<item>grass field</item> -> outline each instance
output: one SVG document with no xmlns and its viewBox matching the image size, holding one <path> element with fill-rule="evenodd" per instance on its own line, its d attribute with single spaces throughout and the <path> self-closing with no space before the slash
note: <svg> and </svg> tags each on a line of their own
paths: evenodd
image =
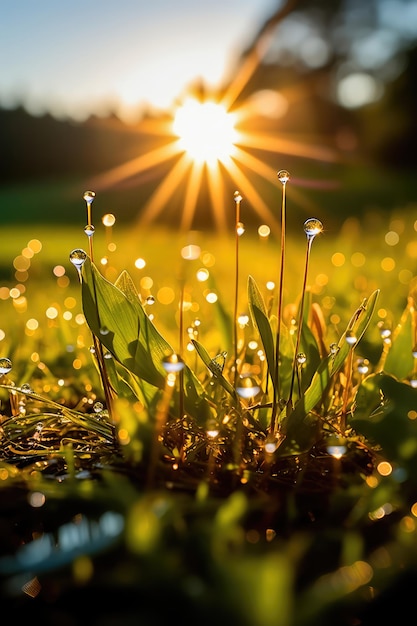
<svg viewBox="0 0 417 626">
<path fill-rule="evenodd" d="M 178 346 L 178 307 L 182 278 L 185 278 L 185 299 L 189 301 L 183 318 L 186 326 L 198 318 L 205 320 L 200 329 L 202 339 L 212 351 L 224 349 L 223 314 L 232 315 L 235 290 L 236 261 L 238 265 L 239 284 L 238 289 L 239 313 L 247 314 L 247 278 L 253 276 L 268 299 L 272 297 L 266 286 L 269 280 L 277 285 L 280 271 L 280 240 L 277 234 L 262 239 L 254 228 L 249 228 L 239 240 L 237 250 L 234 234 L 220 236 L 212 232 L 194 231 L 182 236 L 171 229 L 155 227 L 144 233 L 134 227 L 120 226 L 116 223 L 111 230 L 98 223 L 93 240 L 94 260 L 112 283 L 122 270 L 128 270 L 144 302 L 151 295 L 156 300 L 148 309 L 159 329 L 174 347 Z M 410 205 L 391 212 L 370 211 L 360 218 L 349 217 L 338 231 L 326 229 L 314 242 L 308 272 L 308 285 L 315 299 L 321 306 L 329 324 L 328 331 L 337 336 L 355 308 L 375 289 L 381 289 L 378 312 L 372 328 L 380 321 L 394 327 L 398 323 L 407 300 L 411 281 L 417 268 L 417 239 L 414 208 Z M 4 356 L 17 339 L 9 339 L 19 334 L 21 351 L 28 320 L 38 320 L 36 333 L 42 336 L 46 358 L 55 358 L 52 336 L 58 326 L 65 326 L 65 333 L 79 333 L 81 326 L 73 321 L 81 309 L 81 292 L 77 273 L 69 259 L 70 252 L 78 247 L 88 251 L 88 240 L 83 231 L 85 218 L 80 214 L 80 227 L 65 225 L 6 225 L 2 227 L 2 245 L 0 249 L 0 324 L 5 336 L 0 344 Z M 301 290 L 305 262 L 306 240 L 301 219 L 298 231 L 287 230 L 284 294 L 285 306 L 296 303 Z M 31 241 L 39 242 L 25 272 L 16 274 L 16 264 Z M 181 255 L 182 248 L 190 244 L 199 245 L 200 253 L 196 259 L 185 261 Z M 210 290 L 217 293 L 219 299 L 213 304 L 207 303 L 206 294 Z M 53 305 L 59 312 L 54 320 L 47 319 L 46 312 Z M 10 298 L 10 289 L 20 284 L 21 297 Z M 204 269 L 210 275 L 206 281 L 197 280 L 198 269 Z M 136 259 L 143 259 L 146 264 L 140 268 L 135 265 Z M 370 328 L 367 336 L 376 340 L 376 331 Z M 102 264 L 103 257 L 107 257 L 107 265 Z"/>
</svg>

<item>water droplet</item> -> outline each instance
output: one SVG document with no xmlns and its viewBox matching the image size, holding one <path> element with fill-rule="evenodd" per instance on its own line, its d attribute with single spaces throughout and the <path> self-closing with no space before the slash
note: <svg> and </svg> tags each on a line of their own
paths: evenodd
<svg viewBox="0 0 417 626">
<path fill-rule="evenodd" d="M 155 299 L 154 296 L 151 295 L 146 298 L 146 304 L 149 305 L 153 305 L 155 303 Z"/>
<path fill-rule="evenodd" d="M 86 201 L 87 205 L 91 205 L 92 204 L 94 200 L 96 195 L 94 191 L 88 191 L 85 191 L 83 195 L 83 199 Z"/>
<path fill-rule="evenodd" d="M 6 374 L 10 372 L 12 368 L 12 363 L 10 359 L 8 358 L 2 357 L 4 358 L 0 358 L 0 375 L 2 375 Z"/>
<path fill-rule="evenodd" d="M 236 225 L 236 231 L 238 236 L 241 236 L 245 231 L 245 227 L 243 223 L 242 222 L 238 222 Z"/>
<path fill-rule="evenodd" d="M 111 352 L 108 351 L 104 353 L 103 356 L 104 359 L 108 360 L 112 359 L 112 355 L 113 356 Z"/>
<path fill-rule="evenodd" d="M 25 383 L 21 385 L 20 390 L 21 392 L 25 394 L 29 394 L 33 392 L 32 388 L 31 388 L 30 384 L 26 383 Z"/>
<path fill-rule="evenodd" d="M 290 175 L 288 171 L 284 170 L 280 170 L 277 174 L 279 181 L 284 185 L 289 181 L 290 177 Z"/>
<path fill-rule="evenodd" d="M 100 335 L 104 336 L 108 335 L 110 331 L 109 330 L 106 326 L 104 326 L 99 329 L 99 331 Z"/>
<path fill-rule="evenodd" d="M 417 378 L 414 377 L 410 379 L 410 383 L 411 387 L 416 388 L 417 388 Z"/>
<path fill-rule="evenodd" d="M 273 454 L 276 450 L 278 445 L 278 441 L 274 434 L 269 434 L 266 439 L 265 441 L 264 448 L 266 453 L 269 454 Z"/>
<path fill-rule="evenodd" d="M 312 239 L 317 235 L 322 232 L 323 228 L 323 225 L 321 221 L 316 218 L 310 218 L 304 222 L 304 230 L 306 234 L 309 239 Z"/>
<path fill-rule="evenodd" d="M 243 199 L 239 191 L 235 191 L 234 194 L 234 199 L 236 204 L 240 203 L 242 200 Z"/>
<path fill-rule="evenodd" d="M 79 270 L 81 269 L 87 258 L 87 254 L 84 250 L 80 249 L 74 249 L 70 254 L 69 258 L 71 263 Z"/>
<path fill-rule="evenodd" d="M 255 379 L 249 376 L 240 376 L 238 386 L 236 387 L 236 391 L 240 397 L 247 399 L 255 397 L 260 391 L 260 388 Z"/>
<path fill-rule="evenodd" d="M 95 413 L 99 413 L 103 411 L 104 407 L 103 403 L 99 401 L 97 401 L 93 406 L 93 410 Z"/>
<path fill-rule="evenodd" d="M 91 354 L 95 354 L 96 352 L 94 345 L 91 345 L 89 349 L 89 350 Z"/>
<path fill-rule="evenodd" d="M 353 330 L 348 330 L 347 329 L 345 338 L 347 343 L 350 345 L 352 345 L 356 344 L 357 340 L 357 338 Z"/>
<path fill-rule="evenodd" d="M 220 431 L 219 432 L 219 427 L 216 421 L 217 420 L 212 419 L 208 421 L 206 427 L 206 433 L 209 438 L 213 439 L 217 437 Z"/>
<path fill-rule="evenodd" d="M 337 459 L 340 459 L 347 451 L 346 439 L 338 435 L 333 435 L 328 438 L 326 444 L 326 451 L 332 456 Z"/>
<path fill-rule="evenodd" d="M 298 365 L 302 365 L 306 363 L 307 359 L 307 357 L 305 353 L 301 352 L 297 354 L 296 359 Z"/>
<path fill-rule="evenodd" d="M 177 353 L 173 353 L 163 358 L 162 364 L 166 372 L 171 373 L 175 373 L 181 371 L 184 367 L 184 363 L 181 357 Z"/>
<path fill-rule="evenodd" d="M 357 361 L 357 367 L 358 373 L 362 374 L 363 375 L 368 373 L 369 371 L 369 367 L 370 363 L 368 359 L 364 358 L 359 358 Z"/>
<path fill-rule="evenodd" d="M 415 358 L 417 358 L 417 345 L 415 345 L 412 350 L 412 356 Z"/>
<path fill-rule="evenodd" d="M 93 236 L 95 231 L 95 227 L 91 224 L 89 224 L 85 226 L 84 230 L 85 234 L 89 237 L 91 237 Z"/>
<path fill-rule="evenodd" d="M 340 348 L 339 347 L 337 343 L 331 343 L 329 349 L 330 347 L 330 354 L 334 356 L 335 355 L 337 354 Z"/>
</svg>

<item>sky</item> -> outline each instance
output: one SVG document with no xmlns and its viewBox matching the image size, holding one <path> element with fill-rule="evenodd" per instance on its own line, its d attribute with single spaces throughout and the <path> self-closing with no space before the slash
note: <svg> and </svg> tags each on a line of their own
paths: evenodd
<svg viewBox="0 0 417 626">
<path fill-rule="evenodd" d="M 137 105 L 166 109 L 195 80 L 202 76 L 208 85 L 216 85 L 230 72 L 234 61 L 264 21 L 276 7 L 279 0 L 0 0 L 0 106 L 11 109 L 22 103 L 28 111 L 37 115 L 49 112 L 59 118 L 70 117 L 81 120 L 95 112 L 104 114 L 113 109 L 127 121 L 137 113 Z"/>
</svg>

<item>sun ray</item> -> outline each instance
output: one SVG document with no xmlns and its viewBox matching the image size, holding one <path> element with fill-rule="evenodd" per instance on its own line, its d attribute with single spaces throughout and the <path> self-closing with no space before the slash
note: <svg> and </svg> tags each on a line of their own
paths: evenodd
<svg viewBox="0 0 417 626">
<path fill-rule="evenodd" d="M 90 182 L 90 187 L 93 188 L 107 189 L 119 183 L 124 180 L 165 162 L 178 155 L 179 151 L 178 145 L 178 141 L 173 141 L 165 145 L 154 150 L 150 151 L 123 164 L 115 167 L 93 178 Z"/>
<path fill-rule="evenodd" d="M 184 152 L 174 166 L 163 179 L 143 208 L 143 211 L 137 222 L 138 226 L 142 227 L 148 224 L 159 214 L 174 192 L 181 184 L 191 166 L 191 162 Z"/>
<path fill-rule="evenodd" d="M 227 219 L 224 202 L 224 182 L 220 168 L 220 162 L 218 161 L 207 170 L 209 170 L 208 183 L 213 213 L 217 229 L 223 234 L 227 232 Z"/>
<path fill-rule="evenodd" d="M 273 181 L 276 175 L 276 171 L 272 167 L 268 165 L 264 162 L 240 148 L 239 148 L 234 156 L 234 159 L 237 160 L 251 170 L 256 173 L 269 182 Z"/>
<path fill-rule="evenodd" d="M 304 143 L 300 143 L 290 139 L 285 138 L 281 136 L 277 137 L 265 134 L 252 132 L 241 132 L 240 137 L 239 144 L 246 147 L 271 152 L 306 158 L 310 158 L 317 161 L 332 162 L 337 162 L 339 159 L 336 151 L 325 146 L 311 145 Z"/>
<path fill-rule="evenodd" d="M 204 169 L 204 164 L 200 162 L 192 162 L 191 169 L 186 188 L 184 207 L 181 220 L 181 231 L 185 232 L 191 228 L 192 223 L 195 212 L 201 182 Z"/>
</svg>

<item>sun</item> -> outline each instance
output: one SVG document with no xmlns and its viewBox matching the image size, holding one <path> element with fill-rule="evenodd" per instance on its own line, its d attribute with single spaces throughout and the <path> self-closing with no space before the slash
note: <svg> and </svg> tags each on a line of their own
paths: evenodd
<svg viewBox="0 0 417 626">
<path fill-rule="evenodd" d="M 194 160 L 198 163 L 203 163 L 213 166 L 218 161 L 224 163 L 236 153 L 236 144 L 239 138 L 236 128 L 236 115 L 228 110 L 221 104 L 214 101 L 206 101 L 202 102 L 190 96 L 178 107 L 174 115 L 173 126 L 173 132 L 179 139 L 179 146 Z"/>
<path fill-rule="evenodd" d="M 117 187 L 127 180 L 151 170 L 164 167 L 165 171 L 150 196 L 141 207 L 136 226 L 141 229 L 156 220 L 180 191 L 181 197 L 177 223 L 180 231 L 188 232 L 194 225 L 203 190 L 208 196 L 215 228 L 220 233 L 228 233 L 230 228 L 230 206 L 234 207 L 233 191 L 238 190 L 252 211 L 277 234 L 281 231 L 277 212 L 266 203 L 256 181 L 276 182 L 276 171 L 282 169 L 281 165 L 275 169 L 266 160 L 259 157 L 259 153 L 291 156 L 329 163 L 339 160 L 337 151 L 325 145 L 295 140 L 285 130 L 285 123 L 278 120 L 302 95 L 294 89 L 279 93 L 265 90 L 243 97 L 242 93 L 256 69 L 262 57 L 257 46 L 245 59 L 227 85 L 208 93 L 201 85 L 189 90 L 163 117 L 143 118 L 136 132 L 156 137 L 155 147 L 91 179 L 86 186 L 97 191 Z M 264 130 L 258 122 L 265 114 L 265 97 L 274 95 L 274 119 L 272 132 Z M 304 209 L 311 209 L 302 192 L 293 185 L 291 189 L 292 199 Z M 310 182 L 304 182 L 302 186 L 308 186 Z M 268 107 L 272 100 L 268 97 Z"/>
</svg>

